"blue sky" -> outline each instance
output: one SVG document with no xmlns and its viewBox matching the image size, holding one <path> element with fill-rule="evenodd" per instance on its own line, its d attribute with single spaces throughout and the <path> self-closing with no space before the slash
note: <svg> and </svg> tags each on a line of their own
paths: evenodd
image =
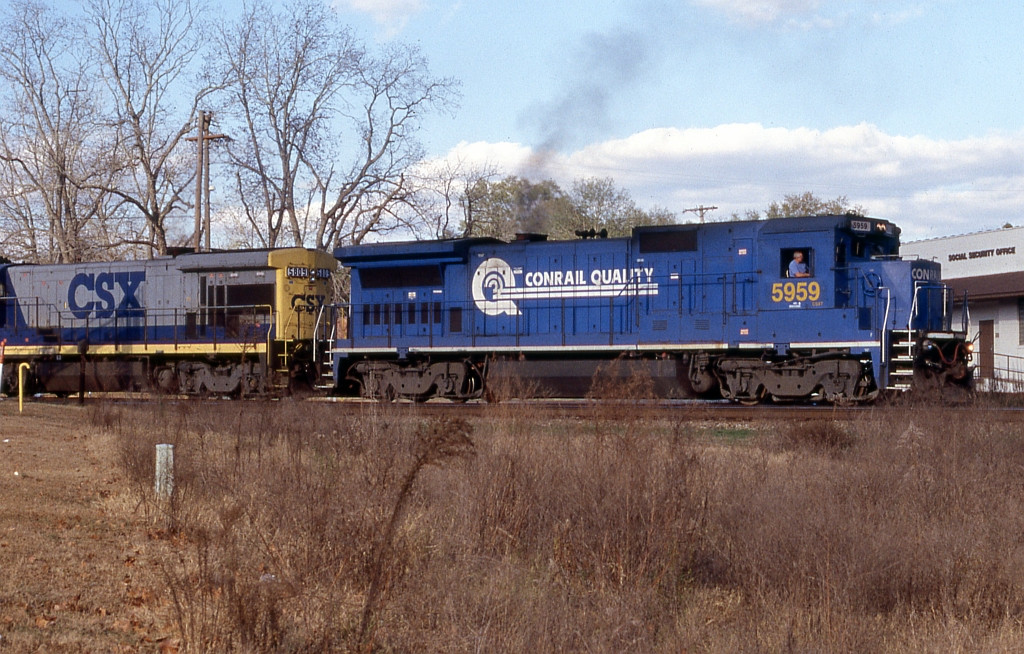
<svg viewBox="0 0 1024 654">
<path fill-rule="evenodd" d="M 763 207 L 789 193 L 812 191 L 824 199 L 844 195 L 871 214 L 892 219 L 903 227 L 905 241 L 1024 223 L 1024 2 L 947 0 L 693 0 L 659 1 L 567 0 L 335 0 L 341 15 L 368 41 L 400 40 L 420 46 L 435 74 L 460 79 L 462 98 L 455 115 L 431 117 L 420 135 L 431 157 L 497 166 L 503 173 L 552 178 L 568 187 L 574 177 L 611 177 L 643 206 L 660 206 L 676 212 L 702 204 L 719 206 L 718 218 Z"/>
</svg>

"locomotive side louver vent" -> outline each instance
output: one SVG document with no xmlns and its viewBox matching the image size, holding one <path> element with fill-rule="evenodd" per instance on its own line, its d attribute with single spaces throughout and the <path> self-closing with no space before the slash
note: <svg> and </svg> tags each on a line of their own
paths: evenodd
<svg viewBox="0 0 1024 654">
<path fill-rule="evenodd" d="M 699 319 L 695 321 L 695 329 L 700 330 L 710 330 L 710 321 L 706 319 Z"/>
<path fill-rule="evenodd" d="M 652 329 L 655 331 L 663 331 L 667 330 L 668 324 L 667 320 L 654 320 L 652 324 Z"/>
</svg>

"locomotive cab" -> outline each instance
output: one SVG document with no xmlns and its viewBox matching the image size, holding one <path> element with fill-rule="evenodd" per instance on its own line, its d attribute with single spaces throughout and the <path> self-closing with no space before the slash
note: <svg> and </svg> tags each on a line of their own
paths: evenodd
<svg viewBox="0 0 1024 654">
<path fill-rule="evenodd" d="M 888 221 L 854 216 L 783 220 L 762 230 L 770 269 L 778 270 L 777 278 L 765 285 L 765 307 L 779 312 L 765 322 L 777 333 L 787 333 L 792 339 L 781 344 L 776 336 L 776 353 L 793 358 L 822 356 L 822 350 L 838 360 L 860 360 L 872 381 L 870 389 L 908 390 L 916 378 L 936 376 L 966 383 L 969 379 L 969 353 L 965 343 L 965 329 L 954 330 L 953 297 L 947 286 L 942 284 L 940 266 L 934 262 L 902 260 L 899 255 L 900 229 Z M 792 279 L 786 266 L 797 250 L 805 255 L 807 278 Z"/>
</svg>

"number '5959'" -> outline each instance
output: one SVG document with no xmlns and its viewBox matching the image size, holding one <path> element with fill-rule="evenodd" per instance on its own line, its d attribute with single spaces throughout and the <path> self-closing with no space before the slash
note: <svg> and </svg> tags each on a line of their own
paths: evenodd
<svg viewBox="0 0 1024 654">
<path fill-rule="evenodd" d="M 817 301 L 820 297 L 820 287 L 819 283 L 815 281 L 807 282 L 802 281 L 798 282 L 773 283 L 771 293 L 771 300 L 774 302 L 792 302 Z"/>
</svg>

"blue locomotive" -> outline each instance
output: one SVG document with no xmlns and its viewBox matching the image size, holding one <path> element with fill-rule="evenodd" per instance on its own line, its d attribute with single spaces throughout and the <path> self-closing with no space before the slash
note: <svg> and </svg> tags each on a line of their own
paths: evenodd
<svg viewBox="0 0 1024 654">
<path fill-rule="evenodd" d="M 316 330 L 320 310 L 331 293 L 331 277 L 338 263 L 327 253 L 297 248 L 183 254 L 150 260 L 49 265 L 0 264 L 0 349 L 3 362 L 0 384 L 5 393 L 17 392 L 20 378 L 28 391 L 64 395 L 81 391 L 125 391 L 155 388 L 166 392 L 192 394 L 223 394 L 268 393 L 298 381 L 317 383 Z"/>
<path fill-rule="evenodd" d="M 425 400 L 434 397 L 466 400 L 483 396 L 500 378 L 528 379 L 548 396 L 581 396 L 601 374 L 649 374 L 658 395 L 672 397 L 717 395 L 749 404 L 763 400 L 857 402 L 871 400 L 883 389 L 906 389 L 916 384 L 969 384 L 971 355 L 963 317 L 954 325 L 952 293 L 942 282 L 938 263 L 899 258 L 899 228 L 887 221 L 852 214 L 769 220 L 634 228 L 631 237 L 550 242 L 540 235 L 524 235 L 511 243 L 485 238 L 340 247 L 334 254 L 351 272 L 351 301 L 336 321 L 340 331 L 332 351 L 336 390 L 369 398 Z"/>
</svg>

